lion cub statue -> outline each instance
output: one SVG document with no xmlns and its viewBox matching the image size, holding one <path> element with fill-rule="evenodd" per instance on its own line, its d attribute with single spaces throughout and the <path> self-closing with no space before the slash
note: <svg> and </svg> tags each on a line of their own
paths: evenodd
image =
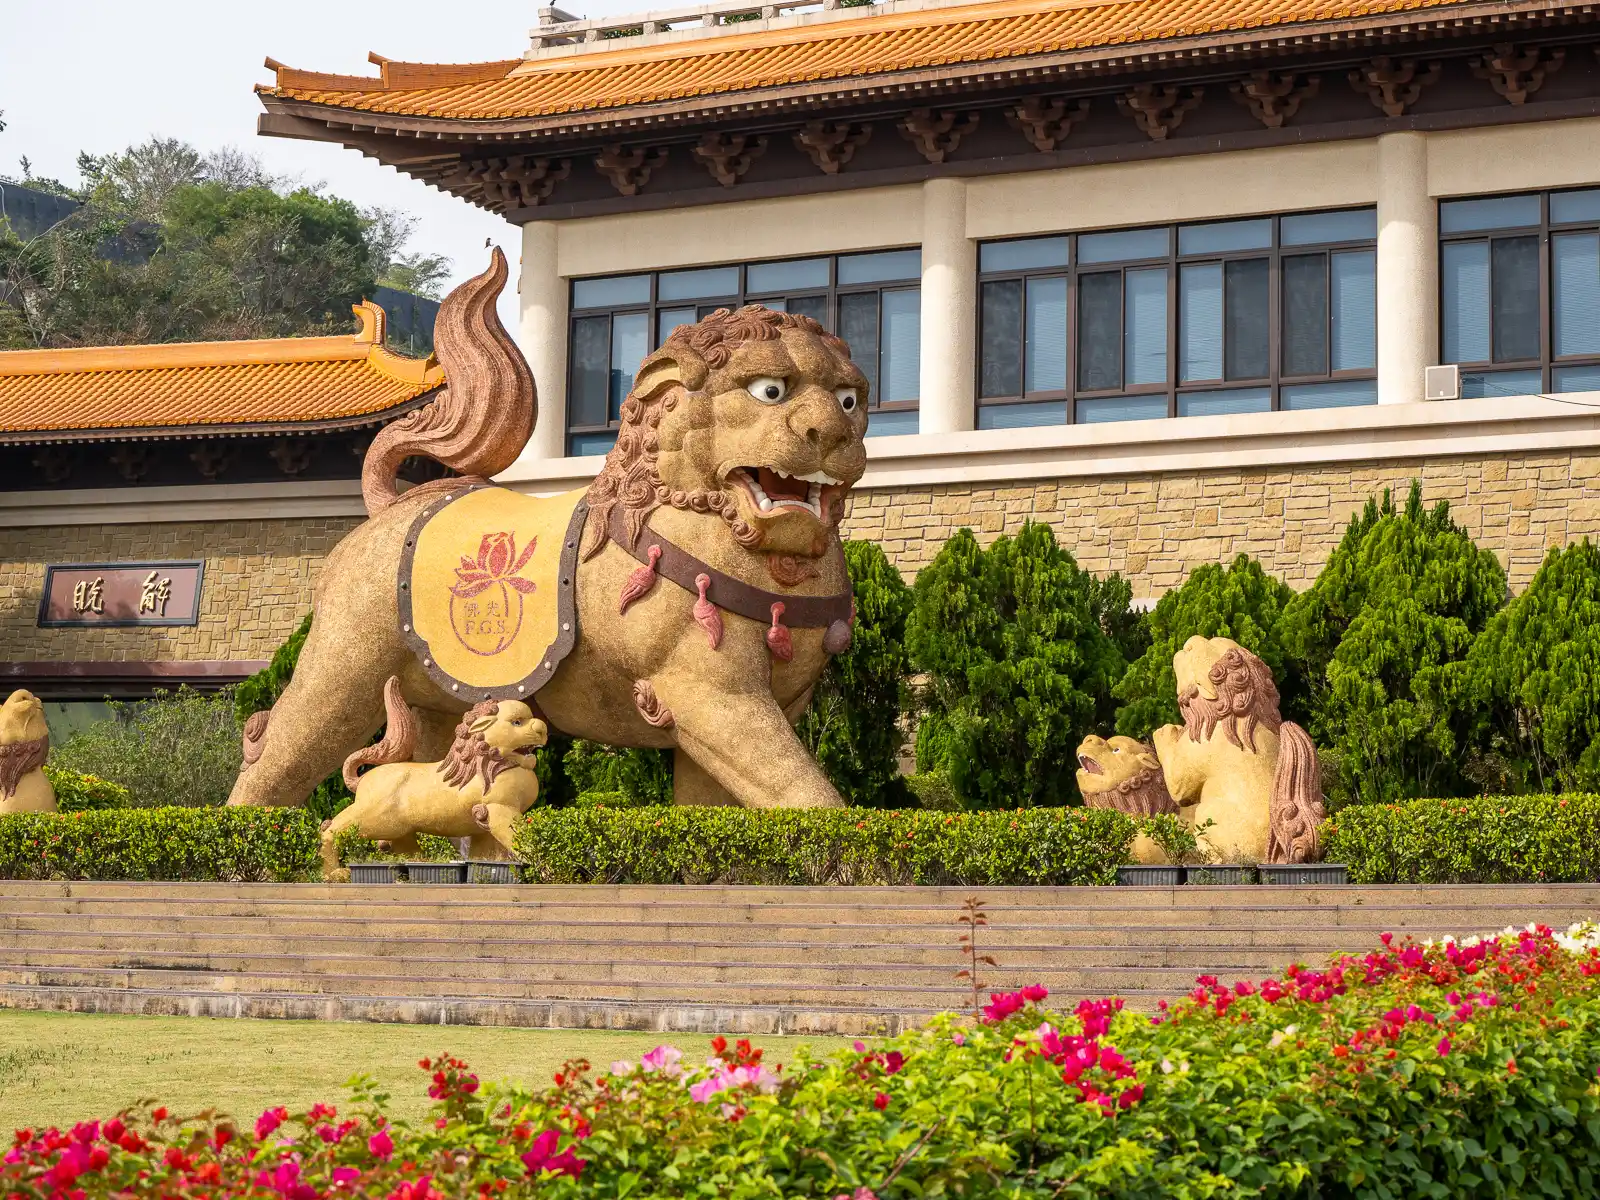
<svg viewBox="0 0 1600 1200">
<path fill-rule="evenodd" d="M 1076 778 L 1087 807 L 1116 809 L 1135 818 L 1164 814 L 1177 815 L 1181 812 L 1170 796 L 1158 757 L 1151 745 L 1120 734 L 1109 739 L 1090 734 L 1076 749 L 1079 765 Z M 1168 855 L 1147 835 L 1141 832 L 1136 836 L 1131 852 L 1135 861 L 1148 864 L 1166 864 Z"/>
<path fill-rule="evenodd" d="M 470 854 L 475 858 L 502 858 L 511 855 L 516 820 L 536 802 L 539 792 L 533 750 L 547 743 L 548 729 L 521 700 L 482 701 L 464 714 L 447 757 L 438 763 L 410 762 L 417 735 L 417 721 L 402 696 L 398 677 L 391 677 L 383 689 L 388 725 L 382 741 L 351 754 L 344 763 L 343 777 L 356 796 L 350 805 L 322 827 L 323 877 L 332 879 L 340 869 L 335 841 L 342 830 L 354 827 L 366 838 L 386 842 L 399 854 L 419 854 L 417 834 L 471 838 Z M 364 764 L 372 769 L 358 775 Z"/>
<path fill-rule="evenodd" d="M 30 692 L 18 689 L 0 707 L 0 814 L 31 812 L 55 812 L 57 808 L 55 792 L 43 770 L 49 751 L 49 735 L 42 702 Z"/>
<path fill-rule="evenodd" d="M 1201 851 L 1225 861 L 1302 863 L 1320 860 L 1319 827 L 1324 815 L 1315 749 L 1304 729 L 1281 718 L 1278 693 L 1270 670 L 1260 658 L 1227 638 L 1191 637 L 1174 657 L 1179 706 L 1185 723 L 1158 728 L 1152 737 L 1169 791 L 1186 818 L 1197 828 Z"/>
</svg>

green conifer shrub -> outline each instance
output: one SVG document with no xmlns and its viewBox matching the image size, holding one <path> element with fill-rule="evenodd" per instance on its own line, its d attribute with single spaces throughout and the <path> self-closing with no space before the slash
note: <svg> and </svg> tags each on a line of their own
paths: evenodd
<svg viewBox="0 0 1600 1200">
<path fill-rule="evenodd" d="M 1301 720 L 1299 682 L 1285 662 L 1275 631 L 1276 622 L 1294 594 L 1286 584 L 1264 571 L 1258 562 L 1242 553 L 1230 565 L 1206 564 L 1195 569 L 1180 587 L 1163 595 L 1149 616 L 1149 647 L 1133 662 L 1113 691 L 1120 703 L 1115 722 L 1117 733 L 1143 739 L 1161 725 L 1183 723 L 1177 703 L 1173 658 L 1191 636 L 1230 638 L 1259 656 L 1273 672 L 1287 719 Z"/>
<path fill-rule="evenodd" d="M 1097 610 L 1098 584 L 1057 542 L 1049 526 L 1028 521 L 1015 537 L 1003 536 L 985 551 L 969 529 L 958 530 L 917 578 L 905 640 L 912 663 L 927 676 L 917 743 L 918 770 L 946 772 L 957 793 L 973 808 L 992 808 L 1074 803 L 1077 799 L 1075 747 L 1109 708 L 1111 688 L 1125 666 L 1116 645 L 1102 628 Z"/>
<path fill-rule="evenodd" d="M 1474 717 L 1459 685 L 1460 672 L 1474 639 L 1507 600 L 1505 573 L 1491 552 L 1478 549 L 1464 530 L 1452 521 L 1445 501 L 1425 510 L 1419 484 L 1414 483 L 1404 507 L 1396 508 L 1388 491 L 1355 517 L 1313 586 L 1287 604 L 1277 626 L 1278 641 L 1307 684 L 1310 735 L 1328 754 L 1335 797 L 1369 803 L 1423 796 L 1451 796 L 1474 790 L 1465 772 Z"/>
<path fill-rule="evenodd" d="M 902 807 L 911 800 L 897 768 L 904 737 L 901 721 L 908 662 L 904 641 L 906 623 L 913 605 L 912 591 L 875 542 L 845 541 L 844 549 L 857 607 L 850 650 L 832 658 L 815 688 L 812 700 L 796 731 L 848 804 L 878 807 Z"/>
<path fill-rule="evenodd" d="M 1527 589 L 1489 622 L 1474 644 L 1466 666 L 1464 690 L 1478 719 L 1478 732 L 1488 759 L 1519 790 L 1600 792 L 1600 548 L 1586 539 L 1563 549 L 1552 549 Z"/>
</svg>

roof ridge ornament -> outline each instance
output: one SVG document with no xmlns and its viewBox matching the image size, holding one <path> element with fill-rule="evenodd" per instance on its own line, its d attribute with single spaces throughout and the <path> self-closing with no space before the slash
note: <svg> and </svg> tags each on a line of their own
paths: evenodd
<svg viewBox="0 0 1600 1200">
<path fill-rule="evenodd" d="M 1090 99 L 1047 98 L 1035 95 L 1027 97 L 1006 112 L 1007 122 L 1020 131 L 1034 149 L 1042 153 L 1051 153 L 1067 140 L 1073 128 L 1085 120 L 1090 108 Z"/>
<path fill-rule="evenodd" d="M 1423 66 L 1417 59 L 1395 59 L 1388 56 L 1379 56 L 1350 72 L 1348 77 L 1354 90 L 1368 96 L 1372 103 L 1389 117 L 1402 117 L 1417 100 L 1425 87 L 1437 81 L 1443 72 L 1440 61 L 1432 61 Z"/>
</svg>

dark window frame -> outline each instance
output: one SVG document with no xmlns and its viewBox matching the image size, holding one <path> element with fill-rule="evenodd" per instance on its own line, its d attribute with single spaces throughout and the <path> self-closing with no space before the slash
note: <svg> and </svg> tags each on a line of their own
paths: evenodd
<svg viewBox="0 0 1600 1200">
<path fill-rule="evenodd" d="M 809 255 L 793 255 L 734 263 L 707 264 L 595 276 L 569 278 L 567 395 L 568 399 L 564 448 L 571 457 L 573 438 L 616 433 L 621 421 L 614 416 L 604 425 L 574 424 L 571 398 L 575 393 L 577 365 L 573 352 L 578 321 L 587 318 L 645 314 L 652 349 L 662 342 L 659 326 L 662 312 L 694 307 L 701 317 L 719 307 L 731 308 L 773 300 L 793 301 L 822 298 L 825 306 L 825 327 L 832 331 L 838 328 L 840 297 L 868 294 L 876 296 L 879 326 L 879 361 L 868 374 L 875 382 L 870 394 L 868 413 L 916 412 L 920 407 L 920 400 L 884 402 L 880 400 L 883 335 L 883 293 L 921 290 L 919 277 L 859 284 L 839 283 L 839 260 L 860 254 L 913 250 L 920 251 L 920 245 L 875 248 L 871 250 Z M 739 274 L 739 292 L 712 299 L 664 300 L 660 297 L 660 276 L 680 271 L 735 266 Z M 798 288 L 781 293 L 749 290 L 749 266 L 816 258 L 828 260 L 828 281 L 825 287 Z M 630 304 L 580 308 L 577 303 L 578 285 L 598 279 L 631 277 L 641 275 L 650 278 L 649 301 Z M 607 357 L 608 363 L 615 328 L 612 324 L 607 333 Z"/>
<path fill-rule="evenodd" d="M 1219 219 L 1127 228 L 1166 230 L 1168 250 L 1164 256 L 1082 264 L 1079 255 L 1080 237 L 1119 230 L 1100 229 L 1047 233 L 1018 238 L 990 239 L 983 244 L 1068 238 L 1067 266 L 987 271 L 979 270 L 975 292 L 975 388 L 978 408 L 1065 402 L 1067 424 L 1079 424 L 1077 401 L 1165 394 L 1168 418 L 1178 415 L 1179 398 L 1247 388 L 1270 388 L 1271 411 L 1281 410 L 1281 387 L 1305 384 L 1376 380 L 1376 354 L 1371 368 L 1332 370 L 1332 270 L 1324 269 L 1324 286 L 1328 292 L 1329 370 L 1315 374 L 1287 375 L 1283 370 L 1286 295 L 1282 283 L 1284 258 L 1320 255 L 1327 261 L 1333 253 L 1369 251 L 1376 255 L 1376 237 L 1286 245 L 1282 241 L 1282 220 L 1287 217 L 1368 210 L 1371 204 L 1264 215 L 1272 223 L 1271 248 L 1180 254 L 1178 237 L 1182 228 L 1218 224 Z M 1179 271 L 1184 265 L 1222 264 L 1240 260 L 1268 260 L 1268 375 L 1259 377 L 1179 383 Z M 1126 272 L 1158 266 L 1167 271 L 1166 339 L 1167 377 L 1165 383 L 1125 386 L 1108 389 L 1079 388 L 1079 280 L 1082 275 L 1123 272 L 1123 311 L 1119 319 L 1119 353 L 1126 355 Z M 1066 350 L 1066 389 L 1026 391 L 1026 290 L 1030 278 L 1063 278 L 1067 279 Z M 1018 345 L 1018 377 L 1025 387 L 1020 395 L 983 396 L 983 300 L 985 283 L 1019 280 L 1023 289 L 1022 336 Z M 1260 220 L 1263 215 L 1243 214 L 1219 220 Z"/>
<path fill-rule="evenodd" d="M 1594 184 L 1579 187 L 1478 194 L 1440 198 L 1437 202 L 1439 275 L 1437 300 L 1441 319 L 1436 350 L 1441 363 L 1458 366 L 1462 375 L 1539 370 L 1541 394 L 1554 392 L 1554 370 L 1569 367 L 1600 367 L 1600 353 L 1558 356 L 1554 353 L 1555 321 L 1555 274 L 1553 264 L 1553 236 L 1566 233 L 1600 233 L 1600 219 L 1556 223 L 1551 217 L 1551 198 L 1561 194 L 1596 191 Z M 1494 361 L 1493 246 L 1494 241 L 1533 236 L 1538 237 L 1539 357 Z M 1488 343 L 1491 357 L 1486 361 L 1463 361 L 1452 364 L 1445 358 L 1443 320 L 1446 293 L 1443 263 L 1445 245 L 1473 242 L 1488 243 L 1490 260 Z M 1507 226 L 1454 233 L 1443 232 L 1444 205 L 1453 201 L 1506 198 L 1536 194 L 1540 203 L 1538 225 Z"/>
</svg>

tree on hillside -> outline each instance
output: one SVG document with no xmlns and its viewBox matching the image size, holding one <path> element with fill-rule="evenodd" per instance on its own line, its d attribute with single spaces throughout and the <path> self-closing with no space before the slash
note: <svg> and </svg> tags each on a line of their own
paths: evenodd
<svg viewBox="0 0 1600 1200">
<path fill-rule="evenodd" d="M 79 155 L 80 187 L 29 178 L 27 185 L 68 195 L 82 204 L 76 213 L 28 241 L 0 226 L 0 336 L 7 345 L 46 347 L 345 333 L 350 327 L 349 308 L 383 281 L 437 291 L 450 263 L 441 257 L 401 252 L 415 225 L 414 219 L 383 209 L 360 210 L 350 202 L 271 175 L 251 156 L 229 149 L 207 154 L 174 139 L 155 139 L 110 156 Z"/>
</svg>

